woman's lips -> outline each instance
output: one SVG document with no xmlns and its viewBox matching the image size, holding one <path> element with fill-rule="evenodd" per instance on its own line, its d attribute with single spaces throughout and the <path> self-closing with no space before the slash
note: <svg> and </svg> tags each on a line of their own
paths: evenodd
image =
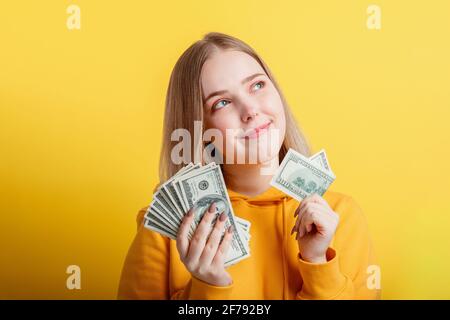
<svg viewBox="0 0 450 320">
<path fill-rule="evenodd" d="M 250 129 L 247 133 L 246 132 L 242 138 L 245 139 L 255 139 L 259 137 L 261 135 L 267 132 L 271 124 L 271 121 L 268 122 L 251 130 Z"/>
</svg>

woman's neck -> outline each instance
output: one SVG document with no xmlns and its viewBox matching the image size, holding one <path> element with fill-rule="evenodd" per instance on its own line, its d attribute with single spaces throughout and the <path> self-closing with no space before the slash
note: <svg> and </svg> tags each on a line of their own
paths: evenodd
<svg viewBox="0 0 450 320">
<path fill-rule="evenodd" d="M 270 188 L 270 182 L 276 169 L 279 167 L 279 160 L 278 156 L 268 161 L 260 164 L 223 164 L 222 166 L 224 173 L 224 179 L 228 188 L 238 193 L 252 197 L 260 194 Z"/>
</svg>

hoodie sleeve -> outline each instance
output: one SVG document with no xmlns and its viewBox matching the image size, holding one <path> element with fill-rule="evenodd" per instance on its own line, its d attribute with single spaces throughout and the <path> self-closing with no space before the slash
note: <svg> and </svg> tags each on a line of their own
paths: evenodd
<svg viewBox="0 0 450 320">
<path fill-rule="evenodd" d="M 138 231 L 130 247 L 123 267 L 119 285 L 118 295 L 118 299 L 143 299 L 162 300 L 175 299 L 185 300 L 194 299 L 229 299 L 231 293 L 233 288 L 233 284 L 225 287 L 213 286 L 192 276 L 185 288 L 177 291 L 171 295 L 169 285 L 169 280 L 170 240 L 151 230 L 145 228 L 143 222 L 144 217 L 147 207 L 140 210 L 137 217 Z"/>
<path fill-rule="evenodd" d="M 296 299 L 337 299 L 341 300 L 346 299 L 380 299 L 381 291 L 370 283 L 370 277 L 377 276 L 370 273 L 370 270 L 379 268 L 376 262 L 372 244 L 366 220 L 360 207 L 352 197 L 347 196 L 337 203 L 334 209 L 340 216 L 340 222 L 333 240 L 333 248 L 329 247 L 326 254 L 327 262 L 320 264 L 310 263 L 303 260 L 299 254 L 298 259 L 298 269 L 303 280 L 303 284 L 301 289 L 297 294 Z"/>
<path fill-rule="evenodd" d="M 140 210 L 137 217 L 138 229 L 134 239 L 128 251 L 121 274 L 118 293 L 118 299 L 168 299 L 169 295 L 168 286 L 168 267 L 169 239 L 164 237 L 153 231 L 144 228 L 143 220 L 147 207 Z"/>
</svg>

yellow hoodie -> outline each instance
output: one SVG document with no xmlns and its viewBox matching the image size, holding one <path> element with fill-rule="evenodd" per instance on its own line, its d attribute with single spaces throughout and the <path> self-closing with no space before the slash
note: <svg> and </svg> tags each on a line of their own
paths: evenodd
<svg viewBox="0 0 450 320">
<path fill-rule="evenodd" d="M 298 201 L 272 187 L 261 194 L 253 197 L 246 196 L 228 189 L 235 215 L 251 222 L 250 257 L 226 269 L 233 279 L 233 283 L 225 287 L 214 286 L 191 276 L 180 259 L 175 241 L 143 227 L 143 218 L 147 207 L 141 209 L 137 215 L 138 230 L 127 255 L 121 276 L 118 294 L 118 299 L 378 299 L 381 291 L 367 288 L 368 266 L 376 264 L 365 218 L 360 208 L 353 198 L 337 192 L 327 191 L 323 196 L 333 210 L 340 215 L 339 224 L 327 254 L 327 262 L 319 264 L 309 263 L 300 258 L 295 234 L 290 235 L 291 228 L 295 223 L 294 212 L 299 205 Z"/>
</svg>

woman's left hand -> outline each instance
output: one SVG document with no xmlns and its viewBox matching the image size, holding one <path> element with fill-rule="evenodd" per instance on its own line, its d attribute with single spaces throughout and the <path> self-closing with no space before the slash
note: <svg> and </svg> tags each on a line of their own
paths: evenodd
<svg viewBox="0 0 450 320">
<path fill-rule="evenodd" d="M 332 210 L 326 201 L 319 194 L 312 194 L 301 201 L 300 205 L 295 212 L 297 219 L 296 223 L 292 229 L 291 235 L 297 230 L 296 240 L 298 240 L 299 251 L 302 259 L 312 263 L 326 263 L 326 253 L 328 248 L 334 235 L 339 222 L 339 215 Z"/>
</svg>

